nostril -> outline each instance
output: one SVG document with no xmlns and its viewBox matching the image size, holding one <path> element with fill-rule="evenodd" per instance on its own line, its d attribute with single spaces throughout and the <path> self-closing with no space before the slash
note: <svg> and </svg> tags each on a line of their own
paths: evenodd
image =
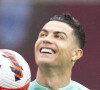
<svg viewBox="0 0 100 90">
<path fill-rule="evenodd" d="M 44 40 L 43 43 L 46 43 L 50 44 L 53 43 L 49 40 Z"/>
<path fill-rule="evenodd" d="M 48 38 L 44 38 L 43 43 L 52 43 L 52 40 L 51 39 L 47 37 Z"/>
</svg>

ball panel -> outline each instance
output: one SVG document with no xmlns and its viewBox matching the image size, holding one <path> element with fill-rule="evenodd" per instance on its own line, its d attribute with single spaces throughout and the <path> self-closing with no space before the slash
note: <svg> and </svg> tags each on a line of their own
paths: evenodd
<svg viewBox="0 0 100 90">
<path fill-rule="evenodd" d="M 1 49 L 0 52 L 0 87 L 6 88 L 11 89 L 9 88 L 14 88 L 14 90 L 17 88 L 24 87 L 26 85 L 28 84 L 26 83 L 30 83 L 31 79 L 31 74 L 30 69 L 28 64 L 25 60 L 21 55 L 14 51 L 5 49 Z"/>
</svg>

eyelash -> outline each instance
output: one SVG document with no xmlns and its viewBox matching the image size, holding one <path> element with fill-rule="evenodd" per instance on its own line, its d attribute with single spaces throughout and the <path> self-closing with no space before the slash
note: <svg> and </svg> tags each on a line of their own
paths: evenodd
<svg viewBox="0 0 100 90">
<path fill-rule="evenodd" d="M 56 38 L 63 39 L 63 36 L 59 35 L 55 35 Z"/>
<path fill-rule="evenodd" d="M 47 36 L 46 34 L 42 33 L 39 35 L 40 37 Z"/>
</svg>

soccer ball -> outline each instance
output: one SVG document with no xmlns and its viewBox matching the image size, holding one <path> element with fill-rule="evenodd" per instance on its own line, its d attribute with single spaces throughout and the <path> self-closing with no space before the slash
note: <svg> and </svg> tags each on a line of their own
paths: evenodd
<svg viewBox="0 0 100 90">
<path fill-rule="evenodd" d="M 31 74 L 30 69 L 28 64 L 21 55 L 14 51 L 6 49 L 0 49 L 0 90 L 27 90 L 28 87 L 30 83 L 31 79 Z"/>
</svg>

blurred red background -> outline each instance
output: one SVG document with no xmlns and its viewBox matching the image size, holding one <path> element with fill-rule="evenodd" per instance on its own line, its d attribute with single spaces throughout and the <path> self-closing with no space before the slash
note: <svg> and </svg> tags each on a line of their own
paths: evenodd
<svg viewBox="0 0 100 90">
<path fill-rule="evenodd" d="M 75 18 L 77 18 L 83 27 L 85 31 L 86 35 L 86 45 L 84 51 L 84 55 L 76 64 L 73 69 L 72 78 L 72 79 L 81 83 L 92 90 L 99 90 L 100 88 L 100 64 L 99 57 L 100 59 L 100 4 L 76 4 L 73 3 L 73 4 L 64 3 L 60 4 L 53 3 L 47 4 L 49 3 L 30 3 L 24 2 L 26 3 L 20 2 L 21 3 L 15 2 L 11 3 L 7 2 L 1 2 L 0 9 L 0 46 L 1 50 L 2 48 L 14 50 L 21 54 L 26 60 L 29 64 L 31 69 L 32 75 L 32 80 L 34 80 L 36 76 L 37 67 L 35 63 L 34 56 L 34 45 L 37 38 L 39 32 L 44 24 L 49 21 L 50 17 L 51 17 L 57 14 L 61 14 L 67 12 L 71 13 Z"/>
</svg>

